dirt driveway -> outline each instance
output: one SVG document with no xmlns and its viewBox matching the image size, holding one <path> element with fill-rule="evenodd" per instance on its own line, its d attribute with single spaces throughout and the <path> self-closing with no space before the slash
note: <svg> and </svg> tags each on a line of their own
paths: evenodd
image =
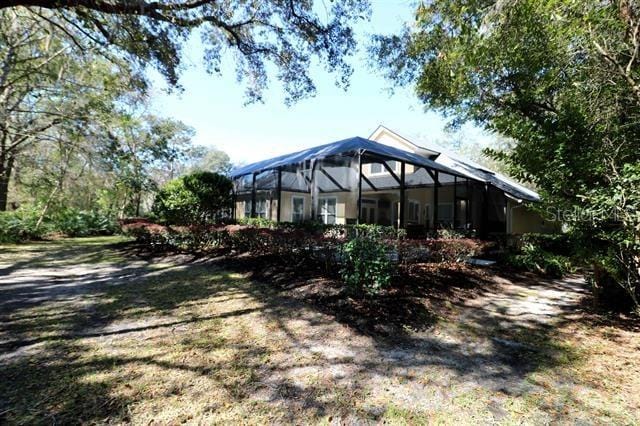
<svg viewBox="0 0 640 426">
<path fill-rule="evenodd" d="M 194 261 L 185 256 L 145 259 L 130 256 L 112 237 L 15 246 L 0 246 L 0 423 L 158 423 L 359 423 L 536 424 L 556 422 L 594 424 L 634 424 L 640 420 L 640 333 L 636 323 L 604 320 L 585 311 L 586 284 L 580 277 L 552 280 L 487 275 L 491 283 L 454 299 L 423 298 L 413 302 L 426 312 L 427 326 L 395 328 L 384 334 L 363 332 L 356 323 L 306 300 L 303 286 L 285 290 L 254 280 L 248 275 L 205 260 Z"/>
</svg>

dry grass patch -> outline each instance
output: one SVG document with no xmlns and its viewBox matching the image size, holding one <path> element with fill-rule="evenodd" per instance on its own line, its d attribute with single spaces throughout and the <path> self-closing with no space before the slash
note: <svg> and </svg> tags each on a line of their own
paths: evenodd
<svg viewBox="0 0 640 426">
<path fill-rule="evenodd" d="M 128 260 L 123 252 L 91 241 L 85 248 L 79 240 L 62 247 L 58 264 L 55 253 L 40 248 L 19 253 L 20 267 L 3 272 L 0 299 L 0 423 L 19 424 L 116 423 L 150 424 L 279 423 L 497 424 L 596 423 L 635 424 L 639 420 L 640 330 L 614 322 L 596 323 L 574 303 L 574 289 L 558 282 L 533 285 L 526 281 L 493 277 L 487 273 L 469 278 L 478 282 L 448 289 L 428 282 L 428 275 L 418 288 L 407 285 L 378 300 L 346 301 L 333 282 L 318 280 L 275 284 L 257 280 L 246 272 L 231 272 L 215 262 L 178 257 Z M 431 271 L 449 280 L 464 280 L 465 270 Z M 525 312 L 530 305 L 549 313 L 547 322 Z M 410 312 L 392 304 L 410 302 Z M 384 315 L 391 315 L 395 323 L 386 326 Z"/>
</svg>

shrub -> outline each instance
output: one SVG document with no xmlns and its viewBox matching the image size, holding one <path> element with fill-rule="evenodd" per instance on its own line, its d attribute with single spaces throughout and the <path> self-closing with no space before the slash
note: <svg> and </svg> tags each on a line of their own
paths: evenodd
<svg viewBox="0 0 640 426">
<path fill-rule="evenodd" d="M 35 206 L 30 206 L 14 211 L 0 212 L 0 242 L 5 243 L 17 243 L 23 241 L 40 239 L 51 230 L 47 223 L 45 223 L 39 227 L 36 227 L 40 213 Z"/>
<path fill-rule="evenodd" d="M 180 224 L 185 225 L 212 222 L 218 220 L 227 215 L 232 203 L 232 182 L 226 177 L 217 173 L 205 172 L 197 172 L 168 182 L 157 194 L 153 207 L 153 214 L 163 221 L 169 224 Z"/>
<path fill-rule="evenodd" d="M 387 246 L 379 239 L 368 236 L 359 236 L 344 244 L 341 249 L 343 266 L 341 270 L 341 275 L 349 292 L 356 295 L 371 294 L 375 294 L 385 287 L 389 285 L 391 278 L 392 266 L 388 256 Z"/>
<path fill-rule="evenodd" d="M 102 235 L 111 235 L 118 229 L 117 223 L 114 218 L 109 215 L 96 211 L 80 211 L 73 209 L 66 209 L 55 213 L 51 217 L 52 227 L 58 232 L 60 232 L 70 237 L 76 237 Z"/>
<path fill-rule="evenodd" d="M 279 226 L 278 223 L 269 219 L 259 217 L 253 218 L 248 217 L 246 218 L 242 218 L 237 221 L 239 224 L 259 228 L 275 228 Z"/>
<path fill-rule="evenodd" d="M 352 237 L 364 237 L 376 239 L 400 239 L 406 237 L 406 231 L 402 229 L 396 229 L 391 226 L 386 226 L 367 224 L 360 224 L 356 225 L 347 225 L 348 235 Z"/>
<path fill-rule="evenodd" d="M 547 252 L 558 255 L 567 256 L 571 256 L 573 253 L 574 246 L 569 235 L 567 234 L 547 234 L 529 233 L 521 236 L 520 240 L 521 247 L 531 245 Z"/>
<path fill-rule="evenodd" d="M 507 257 L 507 264 L 518 269 L 523 270 L 540 273 L 554 277 L 561 277 L 572 270 L 572 265 L 568 257 L 551 253 L 536 246 L 530 243 L 523 245 L 520 252 L 516 254 L 512 254 Z"/>
<path fill-rule="evenodd" d="M 468 238 L 455 238 L 451 239 L 437 239 L 428 241 L 432 252 L 432 259 L 437 262 L 444 262 L 457 263 L 465 261 L 465 260 L 478 254 L 482 251 L 483 246 L 479 241 Z"/>
<path fill-rule="evenodd" d="M 401 261 L 404 263 L 429 262 L 437 262 L 458 263 L 463 262 L 468 258 L 477 255 L 483 251 L 487 243 L 478 240 L 467 238 L 454 238 L 450 239 L 443 239 L 403 240 L 396 243 Z"/>
<path fill-rule="evenodd" d="M 81 211 L 70 208 L 54 212 L 45 216 L 38 226 L 38 222 L 42 211 L 34 205 L 9 212 L 0 212 L 0 242 L 18 243 L 24 241 L 41 239 L 49 234 L 58 233 L 71 237 L 113 234 L 117 229 L 117 223 L 111 216 L 95 211 Z"/>
</svg>

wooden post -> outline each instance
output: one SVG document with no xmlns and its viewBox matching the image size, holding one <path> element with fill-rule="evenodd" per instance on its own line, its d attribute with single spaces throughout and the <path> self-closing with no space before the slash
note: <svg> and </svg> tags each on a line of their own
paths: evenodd
<svg viewBox="0 0 640 426">
<path fill-rule="evenodd" d="M 357 210 L 357 224 L 361 223 L 362 196 L 362 151 L 360 151 L 358 155 L 358 187 Z"/>
<path fill-rule="evenodd" d="M 251 205 L 251 218 L 255 218 L 256 216 L 256 178 L 257 174 L 255 171 L 252 176 L 252 184 Z"/>
<path fill-rule="evenodd" d="M 399 218 L 399 229 L 403 229 L 405 226 L 405 167 L 405 162 L 401 162 L 400 179 L 400 195 Z"/>
</svg>

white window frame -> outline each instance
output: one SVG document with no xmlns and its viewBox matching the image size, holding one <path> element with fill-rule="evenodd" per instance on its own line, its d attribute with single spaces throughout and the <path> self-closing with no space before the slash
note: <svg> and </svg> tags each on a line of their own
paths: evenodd
<svg viewBox="0 0 640 426">
<path fill-rule="evenodd" d="M 431 203 L 425 203 L 422 212 L 424 222 L 422 223 L 427 224 L 428 222 L 431 226 L 432 224 L 432 220 Z"/>
<path fill-rule="evenodd" d="M 299 221 L 300 222 L 304 222 L 305 210 L 305 197 L 301 196 L 292 196 L 291 199 L 291 222 L 298 222 L 294 219 L 295 209 L 295 200 L 302 200 L 302 216 Z"/>
<path fill-rule="evenodd" d="M 360 215 L 361 218 L 362 214 L 362 208 L 365 207 L 365 203 L 368 207 L 373 207 L 374 209 L 374 219 L 373 223 L 375 224 L 378 223 L 379 207 L 378 203 L 378 199 L 370 198 L 362 198 L 362 202 L 360 208 L 361 208 Z M 367 201 L 366 203 L 364 202 Z"/>
<path fill-rule="evenodd" d="M 269 199 L 264 198 L 266 199 L 256 199 L 256 206 L 255 213 L 257 218 L 261 218 L 270 219 L 270 206 Z M 260 215 L 262 214 L 258 209 L 258 208 L 261 203 L 264 203 L 264 216 Z"/>
<path fill-rule="evenodd" d="M 251 200 L 248 200 L 244 201 L 244 218 L 250 218 L 251 216 L 251 206 L 252 202 Z"/>
<path fill-rule="evenodd" d="M 318 200 L 318 216 L 320 216 L 322 221 L 324 224 L 328 224 L 327 220 L 326 219 L 330 216 L 328 215 L 323 215 L 322 212 L 322 208 L 321 203 L 322 203 L 326 200 L 333 200 L 335 203 L 335 211 L 334 215 L 333 215 L 335 219 L 334 223 L 337 223 L 338 216 L 337 211 L 338 208 L 337 197 L 319 197 Z"/>
<path fill-rule="evenodd" d="M 410 209 L 410 205 L 413 204 L 417 205 L 417 214 L 415 219 L 407 216 L 407 221 L 415 222 L 420 224 L 421 204 L 419 200 L 411 199 L 409 199 L 407 204 L 408 210 L 408 214 L 411 210 Z"/>
<path fill-rule="evenodd" d="M 369 164 L 369 176 L 375 176 L 388 175 L 390 174 L 387 168 L 382 165 L 382 163 L 387 161 L 383 161 L 382 162 L 372 163 Z M 392 161 L 396 164 L 395 165 L 392 169 L 395 173 L 399 173 L 399 167 L 400 161 L 398 160 L 388 160 L 388 161 Z M 382 168 L 383 169 L 379 172 L 373 172 L 372 169 L 373 164 L 380 164 Z"/>
</svg>

